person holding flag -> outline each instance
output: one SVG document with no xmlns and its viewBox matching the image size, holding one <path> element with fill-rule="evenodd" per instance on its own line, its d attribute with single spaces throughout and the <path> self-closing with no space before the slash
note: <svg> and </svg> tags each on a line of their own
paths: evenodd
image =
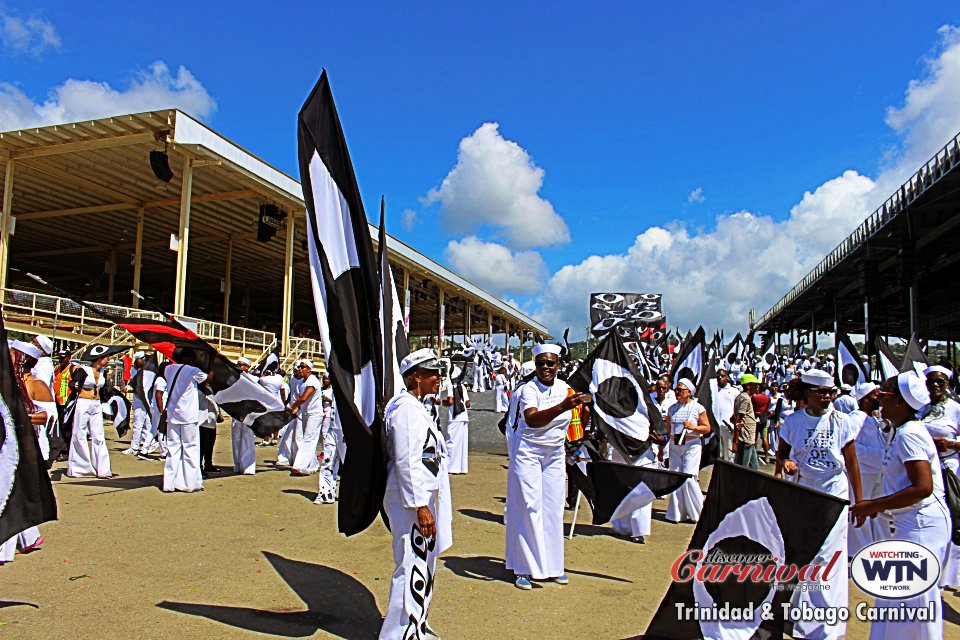
<svg viewBox="0 0 960 640">
<path fill-rule="evenodd" d="M 709 434 L 711 429 L 706 410 L 695 398 L 696 387 L 692 381 L 687 378 L 681 378 L 678 382 L 675 391 L 677 402 L 669 407 L 667 420 L 670 428 L 669 470 L 693 475 L 677 491 L 670 495 L 666 516 L 667 520 L 676 523 L 686 520 L 698 522 L 703 505 L 703 495 L 698 480 L 702 449 L 701 436 Z"/>
<path fill-rule="evenodd" d="M 67 477 L 95 476 L 102 478 L 112 477 L 109 454 L 105 440 L 102 411 L 99 391 L 106 381 L 105 368 L 110 356 L 104 355 L 93 360 L 90 365 L 78 367 L 73 376 L 71 386 L 78 394 L 73 420 L 73 428 L 69 451 Z M 87 441 L 89 436 L 89 448 Z"/>
</svg>

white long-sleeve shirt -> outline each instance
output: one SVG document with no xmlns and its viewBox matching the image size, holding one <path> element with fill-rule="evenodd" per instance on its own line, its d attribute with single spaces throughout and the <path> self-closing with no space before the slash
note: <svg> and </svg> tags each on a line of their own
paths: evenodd
<svg viewBox="0 0 960 640">
<path fill-rule="evenodd" d="M 442 459 L 442 436 L 425 406 L 415 397 L 407 391 L 403 391 L 388 402 L 385 413 L 387 444 L 387 474 L 386 491 L 399 491 L 402 507 L 411 509 L 432 505 L 440 489 L 441 475 L 446 473 Z"/>
<path fill-rule="evenodd" d="M 172 405 L 167 408 L 168 422 L 172 424 L 198 424 L 201 420 L 197 384 L 206 381 L 208 375 L 193 365 L 171 364 L 165 368 L 164 376 L 168 384 L 168 400 Z M 179 376 L 176 374 L 183 369 Z"/>
</svg>

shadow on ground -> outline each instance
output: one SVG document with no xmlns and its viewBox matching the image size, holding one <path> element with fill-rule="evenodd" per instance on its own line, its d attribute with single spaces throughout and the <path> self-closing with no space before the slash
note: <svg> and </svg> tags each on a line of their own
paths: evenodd
<svg viewBox="0 0 960 640">
<path fill-rule="evenodd" d="M 33 603 L 16 601 L 0 601 L 0 609 L 9 607 L 20 606 L 26 606 L 38 609 L 40 608 L 39 605 Z"/>
<path fill-rule="evenodd" d="M 514 573 L 506 568 L 503 559 L 489 556 L 448 556 L 440 558 L 446 568 L 458 576 L 470 579 L 484 581 L 498 581 L 513 584 L 515 577 Z M 568 568 L 564 571 L 569 575 L 576 575 L 599 579 L 632 584 L 631 580 L 599 573 L 580 571 Z M 535 587 L 540 583 L 534 582 Z"/>
<path fill-rule="evenodd" d="M 173 602 L 158 602 L 158 607 L 179 613 L 203 617 L 230 626 L 260 633 L 292 638 L 310 637 L 320 630 L 332 635 L 349 640 L 369 639 L 376 636 L 382 623 L 382 619 L 373 595 L 364 585 L 351 576 L 330 567 L 288 559 L 270 552 L 262 552 L 280 576 L 308 607 L 305 611 L 276 611 L 209 604 Z"/>
<path fill-rule="evenodd" d="M 311 502 L 313 502 L 317 496 L 317 491 L 310 491 L 299 489 L 283 489 L 282 493 L 290 495 L 297 495 L 301 496 L 305 498 Z"/>
</svg>

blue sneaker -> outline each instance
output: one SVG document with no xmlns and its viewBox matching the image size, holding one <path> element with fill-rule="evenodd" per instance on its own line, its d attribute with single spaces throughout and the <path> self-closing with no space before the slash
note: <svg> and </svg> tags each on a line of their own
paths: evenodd
<svg viewBox="0 0 960 640">
<path fill-rule="evenodd" d="M 524 575 L 518 575 L 515 581 L 515 587 L 522 590 L 532 590 L 532 584 L 528 577 Z"/>
<path fill-rule="evenodd" d="M 565 586 L 569 584 L 570 580 L 566 573 L 552 579 L 557 584 L 561 586 Z"/>
</svg>

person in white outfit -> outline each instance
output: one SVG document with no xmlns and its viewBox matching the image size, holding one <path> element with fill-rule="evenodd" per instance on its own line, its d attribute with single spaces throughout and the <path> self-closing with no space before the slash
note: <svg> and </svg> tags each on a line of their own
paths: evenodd
<svg viewBox="0 0 960 640">
<path fill-rule="evenodd" d="M 551 580 L 560 585 L 568 585 L 569 579 L 564 572 L 563 514 L 566 492 L 564 443 L 572 409 L 587 400 L 584 394 L 568 395 L 569 386 L 557 377 L 561 349 L 558 345 L 538 344 L 533 349 L 536 378 L 522 388 L 518 402 L 518 425 L 513 441 L 507 476 L 506 551 L 505 565 L 515 574 L 515 587 L 526 591 L 532 588 L 531 580 Z"/>
<path fill-rule="evenodd" d="M 677 402 L 668 408 L 667 423 L 670 429 L 669 469 L 693 475 L 682 486 L 669 496 L 666 519 L 675 523 L 687 520 L 694 522 L 698 522 L 703 506 L 703 496 L 698 480 L 702 450 L 701 436 L 710 433 L 710 423 L 704 407 L 698 403 L 694 397 L 696 387 L 688 378 L 680 378 L 674 390 Z"/>
<path fill-rule="evenodd" d="M 297 416 L 293 416 L 290 422 L 280 431 L 277 454 L 277 466 L 289 466 L 296 459 L 303 436 L 301 422 Z M 297 401 L 303 384 L 297 373 L 302 363 L 298 362 L 294 367 L 289 383 L 288 407 Z"/>
<path fill-rule="evenodd" d="M 506 413 L 509 409 L 508 379 L 505 368 L 502 367 L 494 374 L 493 387 L 495 394 L 495 410 L 499 413 Z"/>
<path fill-rule="evenodd" d="M 233 468 L 234 472 L 246 475 L 254 475 L 256 468 L 256 439 L 253 430 L 233 417 L 231 423 L 231 435 L 233 458 Z M 242 357 L 237 360 L 242 376 L 246 376 L 252 380 L 257 380 L 249 371 L 252 364 L 249 359 Z"/>
<path fill-rule="evenodd" d="M 98 390 L 104 385 L 106 377 L 103 370 L 110 356 L 97 358 L 90 366 L 82 365 L 74 371 L 71 383 L 72 388 L 79 391 L 74 417 L 73 430 L 70 445 L 67 472 L 68 477 L 94 476 L 106 478 L 112 477 L 109 455 L 105 440 L 102 411 Z M 89 448 L 87 441 L 88 437 L 90 441 Z"/>
<path fill-rule="evenodd" d="M 292 464 L 292 475 L 305 476 L 318 471 L 317 447 L 320 439 L 323 416 L 321 394 L 321 384 L 319 380 L 313 373 L 313 363 L 305 359 L 298 362 L 296 374 L 302 382 L 297 400 L 290 405 L 291 414 L 299 418 L 302 435 L 302 439 Z"/>
<path fill-rule="evenodd" d="M 856 385 L 853 393 L 858 402 L 858 410 L 849 414 L 857 433 L 854 443 L 856 449 L 863 497 L 868 500 L 882 496 L 882 461 L 889 443 L 875 415 L 878 405 L 880 388 L 871 381 Z M 890 538 L 889 525 L 884 519 L 871 518 L 862 527 L 848 527 L 848 555 L 853 558 L 864 546 Z"/>
<path fill-rule="evenodd" d="M 732 463 L 734 458 L 733 449 L 733 428 L 734 402 L 740 391 L 730 383 L 728 371 L 724 368 L 719 368 L 716 372 L 716 378 L 710 382 L 712 395 L 712 409 L 719 428 L 720 446 L 721 459 Z"/>
<path fill-rule="evenodd" d="M 200 451 L 199 432 L 201 419 L 197 385 L 207 380 L 207 374 L 195 366 L 195 354 L 192 348 L 182 348 L 173 354 L 178 363 L 171 363 L 164 372 L 168 390 L 166 443 L 168 451 L 164 466 L 163 492 L 183 491 L 187 492 L 200 491 L 203 487 L 200 465 Z"/>
<path fill-rule="evenodd" d="M 324 372 L 322 379 L 321 397 L 322 403 L 322 414 L 321 441 L 323 452 L 323 460 L 321 464 L 318 485 L 318 495 L 314 502 L 318 504 L 331 504 L 336 502 L 337 486 L 337 476 L 339 468 L 339 461 L 343 457 L 342 444 L 342 433 L 336 418 L 336 407 L 333 390 L 328 372 Z"/>
<path fill-rule="evenodd" d="M 142 443 L 146 440 L 149 429 L 149 409 L 143 398 L 137 393 L 134 393 L 132 407 L 133 411 L 132 420 L 132 430 L 130 446 L 120 453 L 127 455 L 140 455 Z M 131 379 L 140 374 L 145 362 L 146 357 L 144 351 L 137 351 L 133 357 L 133 368 L 131 372 Z M 127 392 L 134 392 L 133 388 L 128 385 Z"/>
<path fill-rule="evenodd" d="M 159 449 L 164 458 L 167 453 L 165 441 L 165 435 L 159 432 L 160 421 L 166 407 L 167 395 L 167 383 L 164 377 L 165 368 L 171 364 L 168 360 L 159 365 L 157 375 L 153 385 L 149 392 L 150 410 L 150 420 L 147 431 L 143 438 L 138 459 L 147 460 L 149 455 L 154 453 Z"/>
<path fill-rule="evenodd" d="M 41 381 L 49 387 L 52 391 L 53 383 L 55 376 L 55 367 L 52 360 L 53 341 L 48 336 L 38 335 L 33 339 L 32 344 L 42 351 L 30 373 L 37 379 Z"/>
<path fill-rule="evenodd" d="M 879 400 L 881 416 L 896 432 L 884 456 L 882 497 L 859 502 L 850 509 L 857 526 L 862 526 L 867 518 L 874 518 L 883 512 L 892 517 L 895 532 L 892 539 L 910 541 L 924 546 L 938 558 L 946 559 L 951 535 L 951 519 L 947 510 L 940 461 L 934 441 L 926 427 L 916 419 L 916 414 L 929 400 L 928 392 L 921 377 L 912 371 L 887 379 L 882 385 Z M 876 598 L 874 607 L 897 610 L 903 607 L 916 610 L 933 606 L 934 618 L 928 621 L 888 621 L 880 617 L 872 623 L 869 640 L 938 640 L 943 638 L 943 608 L 939 589 L 932 588 L 912 598 L 894 599 Z"/>
<path fill-rule="evenodd" d="M 950 397 L 949 382 L 953 374 L 952 369 L 937 365 L 926 368 L 924 372 L 926 386 L 931 400 L 917 415 L 930 434 L 937 448 L 941 464 L 956 474 L 960 471 L 960 414 L 960 403 Z M 954 588 L 960 587 L 960 547 L 950 542 L 948 559 L 941 573 L 940 586 Z"/>
<path fill-rule="evenodd" d="M 462 379 L 463 372 L 458 365 L 453 370 L 445 388 L 446 396 L 444 403 L 449 409 L 449 418 L 447 428 L 446 450 L 449 456 L 449 474 L 464 474 L 468 473 L 469 425 L 469 417 L 470 399 Z M 504 374 L 499 374 L 498 380 L 507 378 Z"/>
<path fill-rule="evenodd" d="M 811 369 L 801 375 L 800 390 L 805 401 L 805 408 L 790 415 L 782 424 L 775 475 L 782 478 L 784 473 L 797 483 L 847 500 L 852 490 L 853 504 L 862 501 L 860 473 L 855 443 L 856 427 L 850 416 L 835 409 L 830 401 L 835 387 L 832 375 L 823 370 Z M 847 543 L 848 515 L 845 507 L 817 555 L 809 562 L 826 567 L 839 552 L 835 571 L 830 577 L 798 583 L 804 588 L 794 591 L 792 605 L 821 609 L 829 607 L 844 608 L 848 606 L 848 558 Z M 834 640 L 845 636 L 846 621 L 808 620 L 803 618 L 794 623 L 793 638 Z"/>
<path fill-rule="evenodd" d="M 287 399 L 289 391 L 289 387 L 284 379 L 278 371 L 278 362 L 272 362 L 267 368 L 259 380 L 260 385 L 277 396 L 280 399 L 283 406 L 287 406 Z M 269 434 L 256 446 L 268 446 L 277 444 L 279 437 L 279 433 Z"/>
<path fill-rule="evenodd" d="M 432 349 L 421 349 L 410 353 L 401 363 L 399 369 L 406 388 L 389 401 L 385 411 L 385 427 L 387 442 L 387 477 L 383 506 L 390 522 L 395 569 L 392 576 L 388 606 L 379 636 L 380 640 L 418 640 L 438 637 L 428 624 L 429 607 L 435 592 L 436 562 L 438 555 L 452 545 L 452 516 L 442 434 L 422 404 L 423 396 L 439 393 L 441 364 Z"/>
</svg>

